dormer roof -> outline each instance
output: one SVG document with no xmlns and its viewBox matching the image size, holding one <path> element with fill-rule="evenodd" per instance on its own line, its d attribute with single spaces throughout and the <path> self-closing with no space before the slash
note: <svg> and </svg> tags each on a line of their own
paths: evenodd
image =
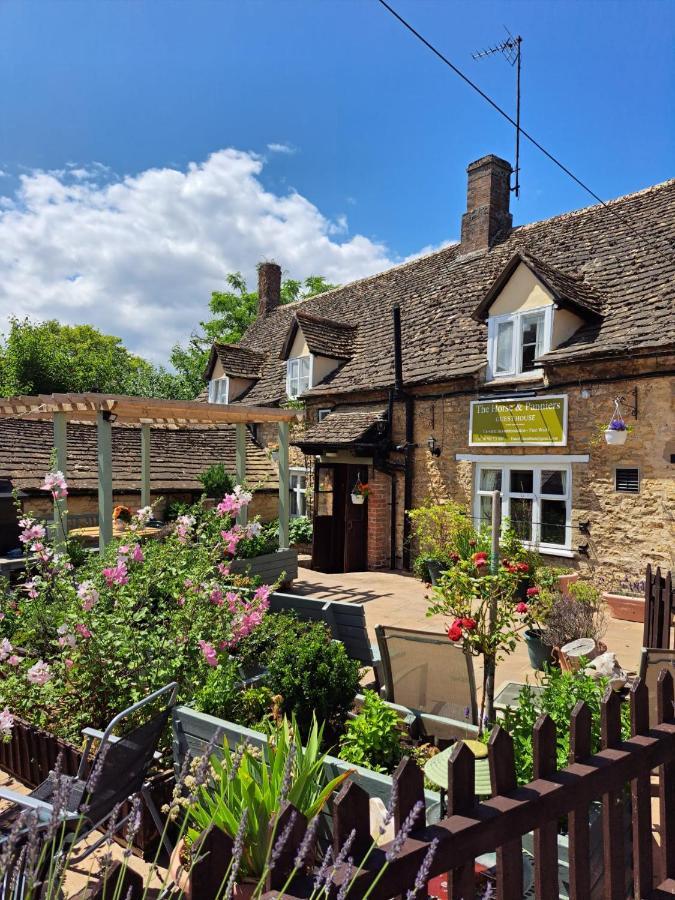
<svg viewBox="0 0 675 900">
<path fill-rule="evenodd" d="M 281 359 L 287 359 L 299 327 L 310 352 L 316 355 L 339 360 L 346 360 L 351 359 L 353 352 L 353 345 L 356 327 L 352 325 L 312 314 L 299 308 L 293 317 L 284 342 L 281 353 Z"/>
<path fill-rule="evenodd" d="M 265 353 L 245 348 L 235 344 L 213 343 L 204 375 L 205 380 L 210 380 L 216 360 L 220 361 L 224 372 L 228 377 L 255 380 L 260 379 L 265 358 Z"/>
<path fill-rule="evenodd" d="M 493 282 L 478 306 L 472 313 L 472 318 L 480 322 L 487 318 L 490 308 L 520 264 L 525 265 L 545 287 L 559 306 L 569 309 L 585 318 L 602 318 L 604 305 L 601 297 L 579 275 L 566 273 L 534 256 L 525 250 L 519 249 L 510 259 L 502 271 Z"/>
</svg>

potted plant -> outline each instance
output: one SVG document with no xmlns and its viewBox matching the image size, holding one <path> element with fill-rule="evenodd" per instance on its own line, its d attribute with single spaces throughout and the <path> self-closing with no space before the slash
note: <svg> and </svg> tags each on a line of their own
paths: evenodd
<svg viewBox="0 0 675 900">
<path fill-rule="evenodd" d="M 113 526 L 114 530 L 120 532 L 125 530 L 132 521 L 132 515 L 131 511 L 127 506 L 121 505 L 117 505 L 113 510 Z"/>
<path fill-rule="evenodd" d="M 613 417 L 606 429 L 604 431 L 605 442 L 610 445 L 623 445 L 626 441 L 628 433 L 628 427 L 621 417 Z"/>
<path fill-rule="evenodd" d="M 223 463 L 214 463 L 198 476 L 198 479 L 202 484 L 206 496 L 204 505 L 208 508 L 213 506 L 217 500 L 230 493 L 234 490 L 235 484 L 234 478 L 228 474 Z"/>
<path fill-rule="evenodd" d="M 568 645 L 581 639 L 590 639 L 594 643 L 584 652 L 584 656 L 592 656 L 607 649 L 601 641 L 606 629 L 606 621 L 598 590 L 586 582 L 577 582 L 571 586 L 568 593 L 557 596 L 547 611 L 542 636 L 543 641 L 553 647 L 561 667 L 571 670 L 578 665 L 578 659 L 568 657 L 563 648 Z"/>
<path fill-rule="evenodd" d="M 636 622 L 644 622 L 645 603 L 644 598 L 645 582 L 632 580 L 626 576 L 616 587 L 613 583 L 602 594 L 602 599 L 608 606 L 613 617 L 620 620 Z"/>
<path fill-rule="evenodd" d="M 527 647 L 530 664 L 537 671 L 544 671 L 548 668 L 556 665 L 556 661 L 553 651 L 553 646 L 544 639 L 544 629 L 547 614 L 554 602 L 557 595 L 554 589 L 538 586 L 534 586 L 528 590 L 528 595 L 531 624 L 523 631 L 523 637 Z"/>
<path fill-rule="evenodd" d="M 369 495 L 369 488 L 368 484 L 363 483 L 359 480 L 357 480 L 351 492 L 351 502 L 355 505 L 362 505 Z"/>
</svg>

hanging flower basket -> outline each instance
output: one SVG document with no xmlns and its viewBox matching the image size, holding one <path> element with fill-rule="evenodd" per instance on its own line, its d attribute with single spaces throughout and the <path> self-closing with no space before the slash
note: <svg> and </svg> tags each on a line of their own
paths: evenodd
<svg viewBox="0 0 675 900">
<path fill-rule="evenodd" d="M 369 494 L 369 488 L 367 484 L 363 484 L 359 479 L 354 486 L 351 492 L 351 500 L 354 505 L 363 505 Z"/>
<path fill-rule="evenodd" d="M 609 445 L 623 445 L 626 441 L 628 433 L 630 429 L 625 423 L 622 415 L 620 403 L 620 397 L 614 400 L 614 411 L 611 419 L 608 425 L 604 431 L 605 442 Z"/>
</svg>

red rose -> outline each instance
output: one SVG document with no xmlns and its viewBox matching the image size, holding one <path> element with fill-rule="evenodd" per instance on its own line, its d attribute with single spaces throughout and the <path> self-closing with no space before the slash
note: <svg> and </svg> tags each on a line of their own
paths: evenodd
<svg viewBox="0 0 675 900">
<path fill-rule="evenodd" d="M 486 565 L 488 556 L 486 552 L 481 551 L 473 554 L 472 556 L 472 560 L 476 566 L 480 567 Z"/>
<path fill-rule="evenodd" d="M 523 614 L 528 612 L 528 604 L 522 601 L 517 604 L 515 608 L 517 612 Z"/>
<path fill-rule="evenodd" d="M 462 635 L 462 631 L 460 627 L 454 624 L 447 630 L 448 637 L 451 641 L 455 642 L 461 639 Z"/>
<path fill-rule="evenodd" d="M 528 597 L 532 597 L 536 596 L 540 593 L 540 589 L 539 588 L 535 586 L 536 587 L 531 587 L 527 589 L 526 594 Z"/>
<path fill-rule="evenodd" d="M 460 559 L 460 555 L 456 553 L 452 553 L 450 558 L 452 562 L 457 563 Z"/>
<path fill-rule="evenodd" d="M 476 625 L 476 620 L 472 618 L 463 618 L 461 621 L 462 626 L 466 629 L 470 631 L 475 629 Z"/>
<path fill-rule="evenodd" d="M 526 562 L 521 562 L 516 564 L 516 567 L 517 571 L 522 572 L 528 572 L 529 570 L 529 566 Z"/>
</svg>

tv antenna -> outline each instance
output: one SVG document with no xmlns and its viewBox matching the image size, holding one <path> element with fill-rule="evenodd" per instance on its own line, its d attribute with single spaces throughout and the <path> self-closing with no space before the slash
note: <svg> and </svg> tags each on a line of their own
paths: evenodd
<svg viewBox="0 0 675 900">
<path fill-rule="evenodd" d="M 520 169 L 519 161 L 520 149 L 520 117 L 521 95 L 521 49 L 522 37 L 512 35 L 508 29 L 504 26 L 509 37 L 496 45 L 472 54 L 473 60 L 479 60 L 496 54 L 500 52 L 511 66 L 516 66 L 516 142 L 514 175 L 515 173 L 515 183 L 512 189 L 518 199 L 520 191 L 519 173 Z"/>
</svg>

